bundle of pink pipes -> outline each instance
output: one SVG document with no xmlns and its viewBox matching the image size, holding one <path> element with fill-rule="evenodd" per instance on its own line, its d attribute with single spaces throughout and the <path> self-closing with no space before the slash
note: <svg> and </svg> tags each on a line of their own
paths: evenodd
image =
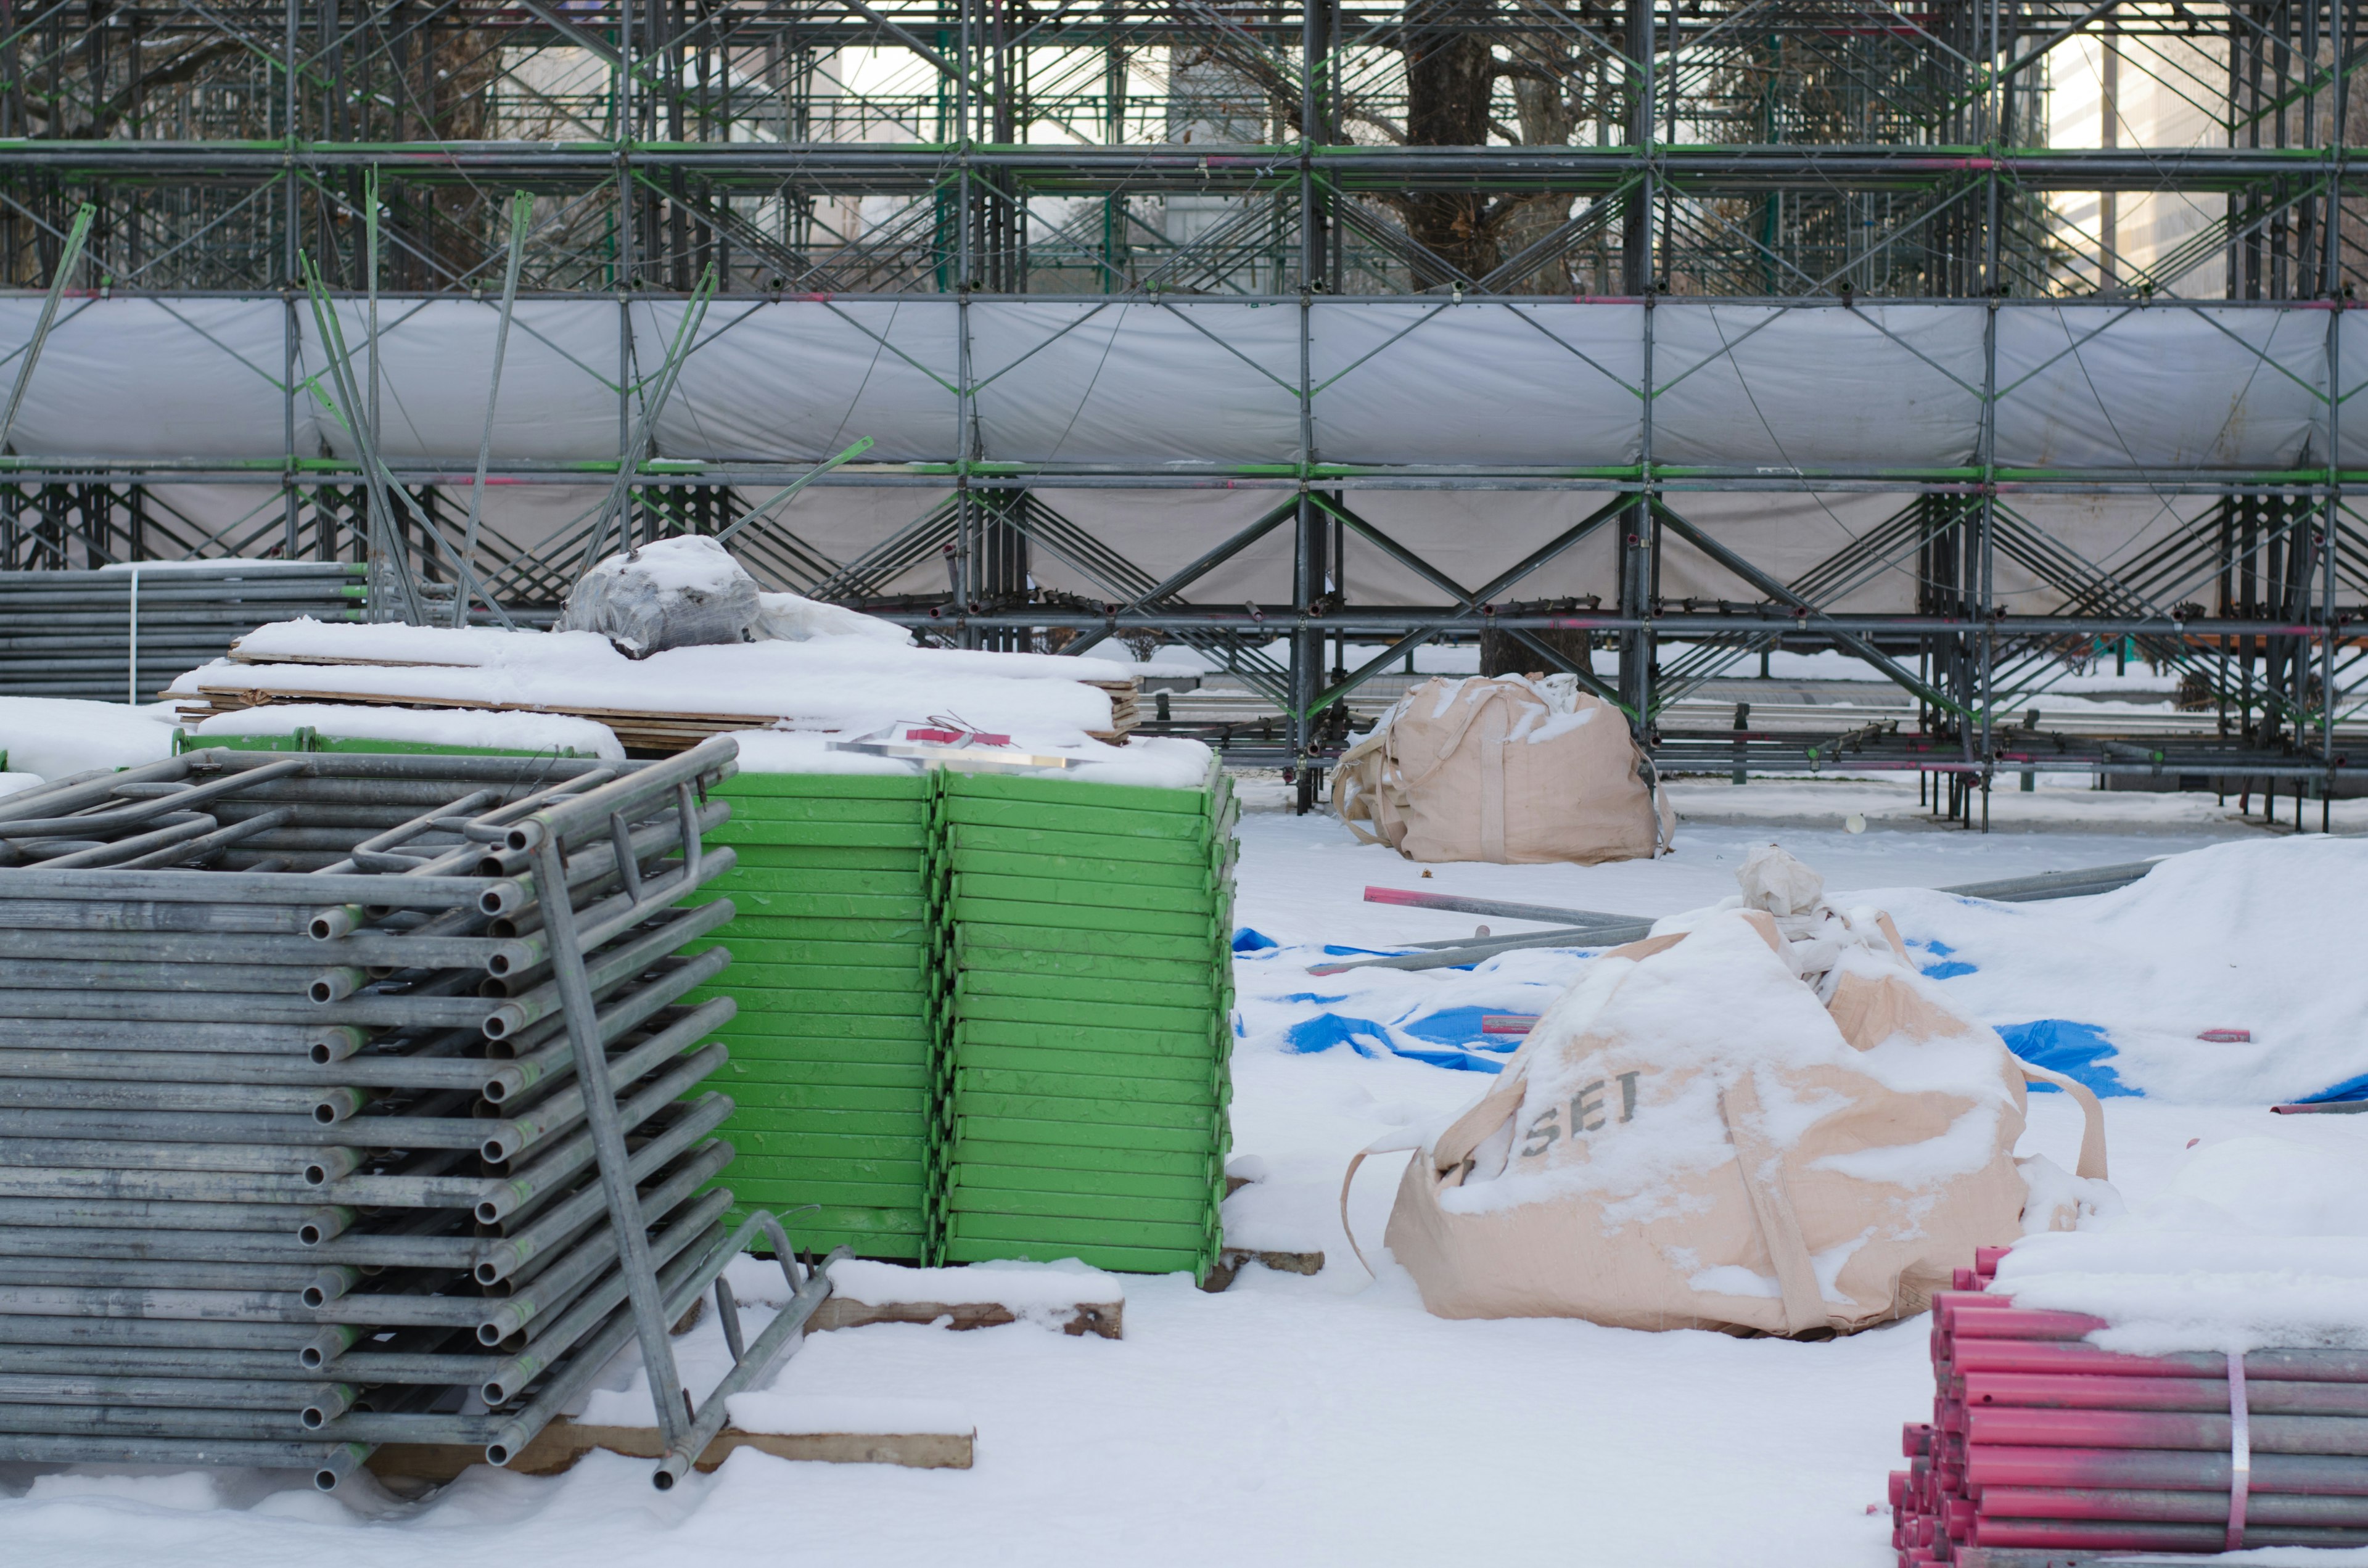
<svg viewBox="0 0 2368 1568">
<path fill-rule="evenodd" d="M 1930 1345 L 1936 1387 L 1932 1422 L 1905 1426 L 1902 1446 L 1910 1466 L 1889 1476 L 1899 1567 L 2006 1561 L 2013 1549 L 2209 1553 L 2250 1547 L 2368 1545 L 2368 1350 L 2258 1349 L 2238 1357 L 2216 1353 L 2140 1356 L 2106 1351 L 2084 1341 L 2108 1323 L 2081 1313 L 2025 1308 L 1991 1287 L 2002 1248 L 1984 1248 L 1933 1304 Z"/>
</svg>

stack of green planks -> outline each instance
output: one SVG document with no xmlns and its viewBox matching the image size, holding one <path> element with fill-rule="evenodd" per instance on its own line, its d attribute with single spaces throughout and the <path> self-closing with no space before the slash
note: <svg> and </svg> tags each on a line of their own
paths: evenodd
<svg viewBox="0 0 2368 1568">
<path fill-rule="evenodd" d="M 1206 1274 L 1217 1256 L 1230 1098 L 1230 905 L 1235 805 L 1223 772 L 1200 790 L 1157 789 L 991 774 L 942 774 L 938 867 L 943 891 L 937 960 L 946 995 L 937 1111 L 944 1191 L 939 1256 L 947 1262 L 1072 1257 L 1118 1270 Z"/>
<path fill-rule="evenodd" d="M 937 1183 L 929 1165 L 937 1028 L 932 986 L 932 845 L 938 780 L 933 777 L 739 773 L 719 790 L 733 815 L 710 841 L 734 846 L 738 867 L 707 890 L 734 901 L 736 915 L 712 935 L 734 958 L 726 985 L 739 1010 L 723 1030 L 733 1059 L 716 1084 L 737 1102 L 725 1131 L 738 1151 L 728 1179 L 741 1205 L 780 1212 L 798 1245 L 820 1253 L 844 1244 L 864 1256 L 917 1260 L 928 1255 Z"/>
</svg>

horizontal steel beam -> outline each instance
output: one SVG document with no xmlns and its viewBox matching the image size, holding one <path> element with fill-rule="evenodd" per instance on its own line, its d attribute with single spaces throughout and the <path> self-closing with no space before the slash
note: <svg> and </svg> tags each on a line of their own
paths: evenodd
<svg viewBox="0 0 2368 1568">
<path fill-rule="evenodd" d="M 2368 148 L 1988 149 L 1978 146 L 1822 145 L 1660 145 L 1656 147 L 1153 144 L 575 142 L 326 142 L 16 140 L 0 142 L 0 175 L 37 173 L 60 181 L 161 178 L 258 184 L 298 171 L 313 175 L 378 167 L 385 176 L 414 183 L 468 186 L 491 178 L 556 189 L 615 180 L 622 167 L 696 176 L 720 187 L 798 185 L 820 190 L 879 194 L 931 190 L 969 171 L 1033 193 L 1223 194 L 1297 191 L 1304 171 L 1343 191 L 1448 188 L 1614 193 L 1645 173 L 1681 194 L 1712 197 L 1776 190 L 1949 188 L 1996 176 L 2026 189 L 2230 192 L 2284 183 L 2321 185 L 2332 177 L 2348 192 L 2368 191 Z"/>
</svg>

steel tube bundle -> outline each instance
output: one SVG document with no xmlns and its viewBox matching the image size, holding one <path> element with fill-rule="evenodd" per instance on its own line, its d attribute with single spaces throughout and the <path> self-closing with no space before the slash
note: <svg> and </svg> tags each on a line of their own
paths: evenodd
<svg viewBox="0 0 2368 1568">
<path fill-rule="evenodd" d="M 199 752 L 132 770 L 49 785 L 0 802 L 0 1459 L 302 1465 L 330 1486 L 382 1441 L 462 1442 L 510 1456 L 626 1342 L 671 1358 L 653 1310 L 707 1291 L 738 1248 L 723 1229 L 731 1146 L 714 1136 L 733 1102 L 701 1086 L 728 1059 L 712 1032 L 734 1016 L 730 998 L 684 1002 L 731 961 L 725 949 L 674 955 L 733 914 L 730 902 L 681 903 L 734 861 L 700 841 L 729 812 L 705 793 L 734 767 L 730 739 L 652 766 L 520 758 Z M 317 870 L 238 870 L 241 852 L 299 833 Z M 786 1332 L 742 1358 L 742 1387 L 787 1352 Z M 670 1445 L 692 1428 L 678 1394 L 654 1413 Z M 783 1256 L 791 1289 L 818 1301 L 829 1281 Z"/>
<path fill-rule="evenodd" d="M 2024 1308 L 1991 1287 L 2001 1249 L 1986 1248 L 1933 1302 L 1930 1345 L 1936 1392 L 1931 1421 L 1905 1427 L 1902 1445 L 1910 1468 L 1891 1474 L 1895 1547 L 1902 1568 L 1964 1560 L 1976 1563 L 1990 1551 L 2217 1552 L 2249 1547 L 2368 1545 L 2368 1351 L 2305 1348 L 2141 1356 L 2102 1350 L 2086 1340 L 2106 1322 L 2079 1313 Z"/>
</svg>

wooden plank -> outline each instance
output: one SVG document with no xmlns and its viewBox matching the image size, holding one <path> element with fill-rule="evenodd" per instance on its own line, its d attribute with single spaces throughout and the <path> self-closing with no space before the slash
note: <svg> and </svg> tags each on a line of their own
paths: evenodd
<svg viewBox="0 0 2368 1568">
<path fill-rule="evenodd" d="M 1017 1315 L 1000 1303 L 961 1303 L 926 1302 L 863 1303 L 835 1295 L 825 1300 L 809 1322 L 808 1331 L 849 1328 L 882 1323 L 930 1324 L 945 1319 L 949 1329 L 959 1331 L 1007 1324 L 1019 1321 Z M 1114 1340 L 1122 1338 L 1123 1301 L 1074 1303 L 1059 1311 L 1068 1314 L 1059 1320 L 1063 1333 L 1072 1336 L 1093 1335 Z"/>
<path fill-rule="evenodd" d="M 695 1465 L 700 1471 L 712 1471 L 739 1448 L 751 1448 L 783 1459 L 830 1463 L 876 1463 L 915 1468 L 972 1468 L 976 1433 L 853 1434 L 758 1434 L 727 1426 L 710 1445 Z M 562 1417 L 544 1429 L 506 1469 L 518 1473 L 548 1475 L 564 1472 L 595 1449 L 655 1460 L 665 1455 L 664 1436 L 655 1427 L 582 1426 Z M 366 1462 L 374 1475 L 446 1483 L 485 1460 L 482 1448 L 454 1444 L 381 1445 Z"/>
</svg>

